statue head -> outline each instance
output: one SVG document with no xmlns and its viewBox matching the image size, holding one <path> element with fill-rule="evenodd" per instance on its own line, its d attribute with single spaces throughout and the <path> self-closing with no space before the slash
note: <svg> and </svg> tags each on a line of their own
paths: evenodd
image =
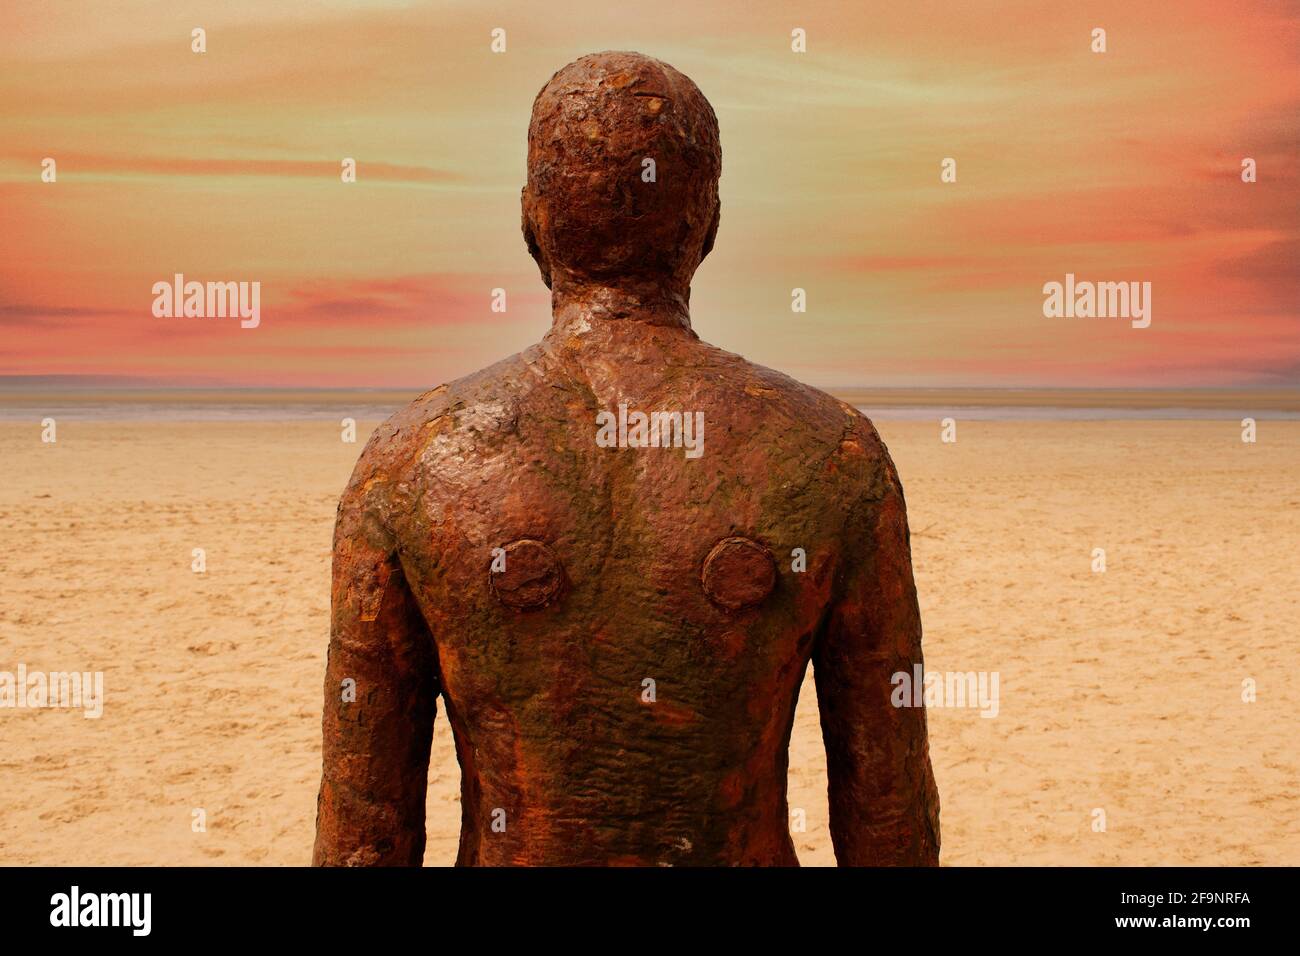
<svg viewBox="0 0 1300 956">
<path fill-rule="evenodd" d="M 572 290 L 587 286 L 635 290 L 655 287 L 685 301 L 693 273 L 712 247 L 719 220 L 718 184 L 721 160 L 717 119 L 708 101 L 691 80 L 660 60 L 632 52 L 607 52 L 582 57 L 558 71 L 535 98 L 528 136 L 528 177 L 522 196 L 524 238 L 549 288 Z"/>
</svg>

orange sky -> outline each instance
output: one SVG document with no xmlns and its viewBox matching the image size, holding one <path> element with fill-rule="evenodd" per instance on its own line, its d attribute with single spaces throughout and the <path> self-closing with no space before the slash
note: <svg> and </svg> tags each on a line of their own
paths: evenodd
<svg viewBox="0 0 1300 956">
<path fill-rule="evenodd" d="M 429 3 L 350 0 L 132 0 L 128 3 L 4 0 L 0 23 L 0 375 L 91 374 L 283 386 L 427 386 L 470 372 L 538 339 L 549 324 L 549 297 L 520 239 L 518 207 L 531 99 L 555 69 L 585 52 L 630 48 L 662 58 L 692 77 L 716 107 L 723 142 L 722 224 L 715 250 L 695 278 L 694 328 L 714 343 L 818 385 L 1161 386 L 1300 384 L 1300 6 L 1283 2 L 951 3 Z M 1126 320 L 1044 318 L 1042 285 L 1070 272 L 1082 279 L 1151 281 L 1153 324 L 1134 330 Z M 242 330 L 236 320 L 154 318 L 152 284 L 180 272 L 192 279 L 261 281 L 261 326 Z M 359 182 L 340 183 L 339 161 L 356 157 Z M 808 312 L 791 313 L 791 288 L 807 289 Z M 957 159 L 957 183 L 940 183 L 942 158 Z M 790 52 L 792 28 L 807 30 L 808 53 Z M 1259 182 L 1241 183 L 1241 159 L 1256 159 Z M 507 289 L 508 313 L 490 311 L 492 288 Z M 1090 52 L 1092 28 L 1107 29 L 1107 53 Z M 506 28 L 507 53 L 489 51 L 492 28 Z M 207 53 L 191 53 L 191 29 L 207 29 Z M 57 160 L 57 183 L 40 182 L 42 158 Z"/>
</svg>

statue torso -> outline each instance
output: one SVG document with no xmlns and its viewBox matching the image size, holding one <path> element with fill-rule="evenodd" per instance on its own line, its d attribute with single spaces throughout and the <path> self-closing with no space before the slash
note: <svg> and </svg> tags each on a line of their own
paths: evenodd
<svg viewBox="0 0 1300 956">
<path fill-rule="evenodd" d="M 855 412 L 829 397 L 693 339 L 675 340 L 662 361 L 606 370 L 558 347 L 534 349 L 426 395 L 386 424 L 366 452 L 383 464 L 383 518 L 395 536 L 402 567 L 435 641 L 442 689 L 464 775 L 461 864 L 795 864 L 785 803 L 787 746 L 798 690 L 842 565 L 837 530 L 878 471 L 881 446 L 861 439 Z M 635 412 L 704 413 L 702 450 L 692 458 L 687 447 L 620 447 L 620 401 L 637 439 Z M 598 412 L 615 417 L 615 448 L 598 445 Z M 661 419 L 660 443 L 672 446 L 674 419 Z"/>
</svg>

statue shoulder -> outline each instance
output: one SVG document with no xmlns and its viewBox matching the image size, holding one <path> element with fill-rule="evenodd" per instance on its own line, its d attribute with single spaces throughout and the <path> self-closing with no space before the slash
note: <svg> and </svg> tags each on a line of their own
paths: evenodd
<svg viewBox="0 0 1300 956">
<path fill-rule="evenodd" d="M 547 391 L 545 377 L 538 372 L 536 350 L 530 349 L 497 362 L 475 373 L 430 389 L 390 416 L 375 429 L 360 457 L 349 488 L 368 481 L 393 486 L 436 478 L 444 463 L 462 470 L 468 462 L 489 458 L 517 431 L 521 413 L 536 397 L 538 390 Z"/>
</svg>

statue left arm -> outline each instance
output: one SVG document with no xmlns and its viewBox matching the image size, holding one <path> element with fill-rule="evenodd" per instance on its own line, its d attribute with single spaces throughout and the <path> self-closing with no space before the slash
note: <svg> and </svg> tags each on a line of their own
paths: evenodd
<svg viewBox="0 0 1300 956">
<path fill-rule="evenodd" d="M 900 671 L 912 676 L 914 664 L 921 663 L 921 624 L 912 570 L 904 500 L 893 465 L 873 434 L 869 437 L 880 448 L 882 497 L 860 504 L 856 526 L 849 528 L 847 560 L 851 562 L 825 629 L 813 651 L 814 674 L 827 758 L 832 843 L 840 866 L 937 865 L 939 854 L 939 799 L 930 763 L 925 706 L 893 706 L 891 676 Z"/>
</svg>

